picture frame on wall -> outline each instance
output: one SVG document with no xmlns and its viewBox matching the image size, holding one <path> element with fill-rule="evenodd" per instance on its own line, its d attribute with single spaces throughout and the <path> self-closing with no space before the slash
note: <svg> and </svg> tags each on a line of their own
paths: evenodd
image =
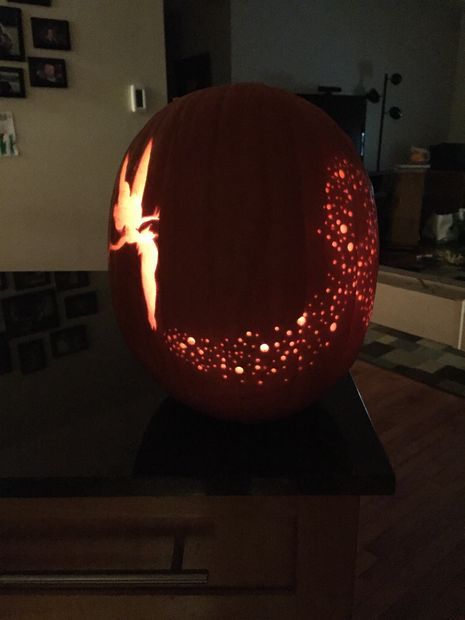
<svg viewBox="0 0 465 620">
<path fill-rule="evenodd" d="M 28 57 L 30 85 L 36 87 L 61 88 L 68 88 L 67 80 L 66 63 L 64 59 L 36 57 Z"/>
<path fill-rule="evenodd" d="M 9 282 L 8 281 L 8 277 L 6 272 L 0 272 L 0 291 L 2 291 L 8 289 Z"/>
<path fill-rule="evenodd" d="M 20 291 L 22 290 L 46 286 L 51 283 L 51 279 L 50 272 L 40 272 L 24 271 L 22 272 L 14 272 L 13 277 L 15 289 Z"/>
<path fill-rule="evenodd" d="M 7 338 L 13 338 L 27 335 L 37 332 L 44 331 L 58 327 L 60 323 L 57 300 L 53 289 L 45 289 L 36 292 L 23 294 L 11 297 L 1 299 Z"/>
<path fill-rule="evenodd" d="M 66 318 L 71 319 L 97 313 L 98 309 L 97 295 L 95 291 L 89 292 L 69 296 L 64 299 Z"/>
<path fill-rule="evenodd" d="M 5 333 L 0 333 L 0 375 L 5 374 L 12 371 L 12 361 L 11 354 L 9 346 Z"/>
<path fill-rule="evenodd" d="M 56 358 L 62 357 L 88 349 L 88 343 L 86 325 L 78 325 L 58 331 L 50 333 L 50 338 L 52 354 Z"/>
<path fill-rule="evenodd" d="M 89 286 L 90 281 L 88 272 L 84 271 L 61 271 L 59 272 L 55 272 L 55 282 L 57 291 L 63 291 L 77 288 L 81 288 Z"/>
<path fill-rule="evenodd" d="M 0 66 L 0 97 L 23 98 L 26 96 L 24 79 L 24 72 L 22 68 Z"/>
<path fill-rule="evenodd" d="M 29 341 L 18 344 L 18 354 L 20 369 L 23 374 L 29 374 L 45 368 L 47 365 L 47 360 L 45 348 L 43 340 L 41 338 Z"/>
<path fill-rule="evenodd" d="M 8 2 L 12 2 L 22 4 L 27 4 L 41 6 L 45 6 L 50 7 L 51 5 L 51 1 L 53 0 L 8 0 Z"/>
<path fill-rule="evenodd" d="M 67 51 L 71 50 L 70 34 L 69 27 L 69 22 L 64 20 L 47 19 L 31 17 L 31 23 L 33 42 L 35 48 L 46 49 L 63 50 Z"/>
<path fill-rule="evenodd" d="M 25 58 L 23 33 L 22 22 L 22 13 L 20 9 L 10 7 L 0 6 L 0 60 L 15 61 L 23 61 Z"/>
</svg>

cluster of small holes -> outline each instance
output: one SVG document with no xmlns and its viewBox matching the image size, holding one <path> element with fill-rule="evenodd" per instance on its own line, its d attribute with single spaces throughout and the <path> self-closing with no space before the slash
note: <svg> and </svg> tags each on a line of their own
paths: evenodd
<svg viewBox="0 0 465 620">
<path fill-rule="evenodd" d="M 287 383 L 292 375 L 315 365 L 321 352 L 331 347 L 332 337 L 338 330 L 346 312 L 356 304 L 365 325 L 369 322 L 374 294 L 374 264 L 377 258 L 376 237 L 376 225 L 372 199 L 363 173 L 343 159 L 328 168 L 328 180 L 325 187 L 324 221 L 320 228 L 308 232 L 313 240 L 316 235 L 324 236 L 333 256 L 327 276 L 327 285 L 325 290 L 308 300 L 305 309 L 292 325 L 274 325 L 272 334 L 264 335 L 251 329 L 246 331 L 237 338 L 209 339 L 181 331 L 176 328 L 165 331 L 164 335 L 169 350 L 201 373 L 215 374 L 225 380 L 234 378 L 242 384 L 264 385 L 266 381 L 276 378 Z M 363 237 L 355 229 L 354 209 L 363 210 Z"/>
<path fill-rule="evenodd" d="M 336 289 L 338 297 L 332 299 L 341 310 L 356 302 L 364 325 L 368 326 L 374 299 L 375 281 L 374 276 L 377 257 L 377 246 L 376 221 L 372 195 L 364 174 L 343 159 L 332 168 L 328 167 L 329 177 L 325 187 L 326 201 L 324 207 L 326 214 L 323 226 L 317 230 L 317 234 L 322 235 L 334 251 L 334 256 L 331 262 L 330 269 L 326 275 L 332 289 Z M 357 219 L 354 218 L 354 209 L 357 209 Z"/>
</svg>

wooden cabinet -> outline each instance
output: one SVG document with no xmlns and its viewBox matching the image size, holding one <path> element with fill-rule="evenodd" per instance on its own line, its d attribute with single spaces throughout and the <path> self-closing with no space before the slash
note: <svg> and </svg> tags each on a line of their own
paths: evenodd
<svg viewBox="0 0 465 620">
<path fill-rule="evenodd" d="M 389 224 L 387 229 L 386 242 L 390 245 L 411 247 L 417 245 L 420 239 L 420 230 L 426 170 L 403 170 L 387 174 L 385 180 L 385 189 L 389 196 Z"/>
<path fill-rule="evenodd" d="M 171 400 L 157 410 L 144 435 L 132 476 L 126 479 L 66 478 L 0 479 L 0 581 L 0 620 L 347 620 L 351 614 L 360 495 L 387 494 L 394 492 L 394 476 L 352 379 L 347 375 L 307 410 L 285 420 L 259 425 L 234 424 L 208 419 Z"/>
<path fill-rule="evenodd" d="M 0 499 L 0 620 L 103 620 L 175 619 L 236 620 L 243 618 L 258 620 L 350 618 L 357 533 L 359 497 L 355 496 L 326 496 L 290 497 L 168 497 Z"/>
</svg>

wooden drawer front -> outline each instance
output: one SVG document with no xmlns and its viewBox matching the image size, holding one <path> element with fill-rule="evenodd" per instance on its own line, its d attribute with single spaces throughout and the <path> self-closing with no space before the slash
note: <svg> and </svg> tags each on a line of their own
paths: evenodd
<svg viewBox="0 0 465 620">
<path fill-rule="evenodd" d="M 295 571 L 297 528 L 296 520 L 289 516 L 269 514 L 252 514 L 245 510 L 243 514 L 224 515 L 216 520 L 214 536 L 205 539 L 195 536 L 190 537 L 186 542 L 184 558 L 184 567 L 190 569 L 204 565 L 209 571 L 209 586 L 216 587 L 252 588 L 293 588 L 295 581 Z"/>
<path fill-rule="evenodd" d="M 63 515 L 59 513 L 66 500 L 49 500 L 49 508 L 44 500 L 40 500 L 41 510 L 10 514 L 5 510 L 0 518 L 0 587 L 77 587 L 143 587 L 162 586 L 250 589 L 291 589 L 295 582 L 296 540 L 296 515 L 277 504 L 262 503 L 254 498 L 234 499 L 204 498 L 204 504 L 194 497 L 191 506 L 187 500 L 159 502 L 150 498 L 139 515 L 136 507 L 144 505 L 131 499 L 122 505 L 123 500 L 102 501 L 113 505 L 113 511 L 106 512 L 97 507 L 87 510 L 90 500 L 69 500 Z"/>
</svg>

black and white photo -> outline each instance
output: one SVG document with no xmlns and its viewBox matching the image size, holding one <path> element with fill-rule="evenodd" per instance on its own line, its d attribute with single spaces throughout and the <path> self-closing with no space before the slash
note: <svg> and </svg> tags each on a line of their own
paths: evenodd
<svg viewBox="0 0 465 620">
<path fill-rule="evenodd" d="M 22 23 L 21 9 L 0 6 L 0 60 L 20 61 L 24 60 L 24 47 Z"/>
<path fill-rule="evenodd" d="M 17 68 L 0 66 L 0 97 L 24 98 L 25 96 L 24 73 L 22 68 Z"/>
<path fill-rule="evenodd" d="M 69 28 L 69 22 L 64 20 L 47 19 L 31 17 L 31 25 L 34 48 L 62 50 L 70 50 L 71 46 Z"/>
<path fill-rule="evenodd" d="M 51 333 L 50 338 L 52 353 L 55 358 L 61 357 L 75 353 L 84 350 L 88 348 L 87 334 L 85 325 L 78 325 Z"/>
<path fill-rule="evenodd" d="M 5 324 L 7 337 L 11 338 L 59 327 L 59 320 L 58 307 L 54 289 L 45 289 L 35 292 L 3 298 L 1 302 L 3 310 Z"/>
<path fill-rule="evenodd" d="M 67 77 L 65 60 L 54 58 L 28 57 L 30 82 L 31 86 L 36 87 L 67 88 Z"/>
<path fill-rule="evenodd" d="M 29 374 L 47 367 L 47 360 L 43 339 L 36 339 L 18 344 L 18 354 L 20 369 L 23 374 Z"/>
</svg>

